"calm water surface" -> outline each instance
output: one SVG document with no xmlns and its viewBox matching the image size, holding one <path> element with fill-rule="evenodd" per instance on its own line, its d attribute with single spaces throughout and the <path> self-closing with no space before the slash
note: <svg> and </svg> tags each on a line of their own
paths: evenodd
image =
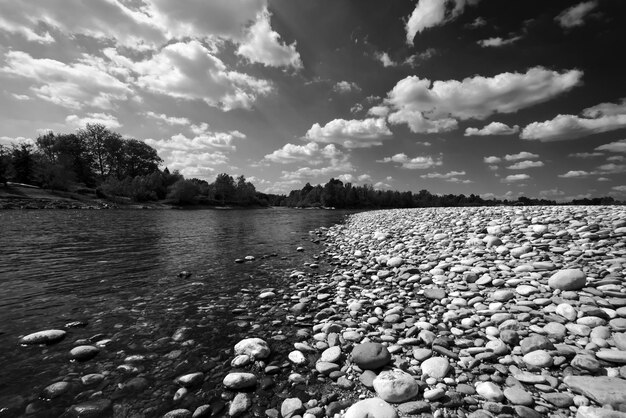
<svg viewBox="0 0 626 418">
<path fill-rule="evenodd" d="M 42 388 L 55 381 L 113 368 L 123 355 L 152 352 L 163 355 L 171 353 L 172 347 L 165 344 L 151 346 L 151 342 L 170 336 L 181 325 L 189 326 L 202 340 L 204 350 L 219 350 L 248 331 L 233 329 L 231 311 L 239 306 L 242 287 L 258 289 L 276 285 L 276 279 L 290 269 L 303 269 L 304 262 L 314 262 L 313 256 L 320 248 L 308 231 L 341 222 L 348 213 L 341 211 L 262 209 L 258 210 L 136 211 L 0 211 L 0 359 L 0 398 L 17 395 L 23 396 L 26 402 L 36 399 Z M 70 321 L 86 321 L 86 328 L 73 328 L 66 339 L 57 345 L 48 347 L 22 347 L 17 344 L 19 336 L 49 328 L 61 328 Z M 68 361 L 67 353 L 76 340 L 93 338 L 97 333 L 113 341 L 105 351 L 88 363 L 75 364 Z M 256 257 L 256 261 L 235 265 L 234 260 L 248 255 Z M 213 337 L 197 334 L 197 327 L 207 328 Z M 188 280 L 176 276 L 184 270 L 194 273 Z M 304 252 L 295 252 L 298 246 L 306 247 Z M 161 368 L 157 358 L 153 366 Z M 278 256 L 262 258 L 273 253 Z"/>
</svg>

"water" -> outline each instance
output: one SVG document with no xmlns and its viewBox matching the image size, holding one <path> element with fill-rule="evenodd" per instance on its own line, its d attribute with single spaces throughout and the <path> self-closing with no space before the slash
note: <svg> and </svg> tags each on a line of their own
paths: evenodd
<svg viewBox="0 0 626 418">
<path fill-rule="evenodd" d="M 0 211 L 0 361 L 0 399 L 16 395 L 24 396 L 24 404 L 35 401 L 45 386 L 57 380 L 78 381 L 70 399 L 54 400 L 60 411 L 86 395 L 77 378 L 88 373 L 106 373 L 107 379 L 100 389 L 131 405 L 145 399 L 144 407 L 160 396 L 167 407 L 172 375 L 206 365 L 206 360 L 249 331 L 254 319 L 233 317 L 232 310 L 255 301 L 258 289 L 277 286 L 291 268 L 304 269 L 304 263 L 315 261 L 312 256 L 321 248 L 309 231 L 341 222 L 348 213 L 343 211 L 262 209 L 258 210 L 138 211 Z M 61 329 L 70 321 L 85 321 L 87 327 L 70 329 L 68 337 L 60 343 L 49 347 L 22 347 L 17 344 L 19 336 L 45 329 Z M 68 351 L 78 339 L 91 343 L 104 338 L 112 340 L 95 359 L 85 363 L 73 363 L 68 360 Z M 144 393 L 125 398 L 114 385 L 136 375 L 147 377 L 151 387 Z M 145 354 L 149 358 L 128 377 L 116 368 L 130 354 Z M 171 336 L 181 325 L 191 328 L 190 338 L 201 342 L 189 347 L 172 344 Z M 235 264 L 234 260 L 249 255 L 256 257 L 254 262 Z M 183 270 L 191 272 L 191 278 L 181 279 L 177 274 Z M 295 252 L 298 246 L 304 246 L 305 252 Z"/>
</svg>

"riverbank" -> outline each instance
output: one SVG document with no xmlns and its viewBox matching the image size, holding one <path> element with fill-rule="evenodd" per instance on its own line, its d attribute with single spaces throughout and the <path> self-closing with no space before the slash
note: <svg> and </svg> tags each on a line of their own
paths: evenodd
<svg viewBox="0 0 626 418">
<path fill-rule="evenodd" d="M 282 367 L 289 370 L 288 380 L 293 388 L 306 382 L 306 390 L 285 390 L 265 413 L 269 417 L 326 417 L 347 409 L 346 417 L 391 417 L 407 415 L 462 417 L 520 416 L 525 417 L 558 416 L 600 417 L 612 412 L 616 417 L 626 415 L 626 294 L 624 270 L 626 263 L 626 210 L 618 207 L 548 207 L 518 208 L 504 207 L 376 211 L 352 215 L 347 223 L 323 232 L 329 240 L 320 257 L 335 267 L 325 275 L 293 271 L 286 293 L 258 295 L 286 312 L 285 322 L 300 328 L 290 336 L 292 347 Z M 256 379 L 245 393 L 230 385 L 231 413 L 240 414 L 258 401 Z M 266 380 L 273 370 L 260 368 L 239 367 L 236 372 L 252 371 L 258 381 Z M 247 377 L 234 373 L 223 380 L 227 387 L 232 379 Z"/>
</svg>

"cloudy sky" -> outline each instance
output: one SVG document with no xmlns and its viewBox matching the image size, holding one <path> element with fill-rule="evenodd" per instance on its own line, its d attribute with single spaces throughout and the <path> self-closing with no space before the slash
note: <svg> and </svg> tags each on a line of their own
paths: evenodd
<svg viewBox="0 0 626 418">
<path fill-rule="evenodd" d="M 618 0 L 566 1 L 436 0 L 210 0 L 0 0 L 0 144 L 32 140 L 42 131 L 71 132 L 87 123 L 102 123 L 128 137 L 144 140 L 156 149 L 168 168 L 180 170 L 185 176 L 213 180 L 221 172 L 246 175 L 262 191 L 281 192 L 338 178 L 357 184 L 372 183 L 376 188 L 505 197 L 529 196 L 556 199 L 609 195 L 626 199 L 626 70 L 622 56 L 626 48 L 626 3 Z"/>
</svg>

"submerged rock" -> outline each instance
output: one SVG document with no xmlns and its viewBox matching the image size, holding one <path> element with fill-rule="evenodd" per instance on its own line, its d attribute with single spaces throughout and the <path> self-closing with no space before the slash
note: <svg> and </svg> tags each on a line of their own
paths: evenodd
<svg viewBox="0 0 626 418">
<path fill-rule="evenodd" d="M 21 338 L 19 341 L 20 344 L 30 345 L 41 344 L 53 344 L 58 342 L 62 340 L 66 335 L 66 331 L 62 330 L 54 329 L 50 329 L 29 334 Z"/>
</svg>

